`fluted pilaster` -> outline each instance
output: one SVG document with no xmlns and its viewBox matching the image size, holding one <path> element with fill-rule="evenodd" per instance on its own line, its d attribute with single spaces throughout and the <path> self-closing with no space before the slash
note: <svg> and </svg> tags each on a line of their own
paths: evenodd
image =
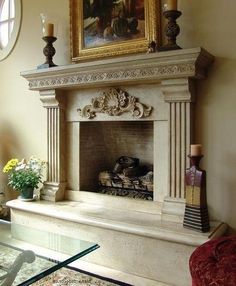
<svg viewBox="0 0 236 286">
<path fill-rule="evenodd" d="M 54 201 L 60 200 L 64 198 L 65 182 L 65 172 L 64 174 L 65 166 L 65 154 L 64 150 L 65 146 L 64 140 L 65 136 L 65 132 L 64 128 L 65 124 L 64 104 L 59 95 L 55 90 L 45 90 L 40 92 L 40 99 L 43 103 L 43 105 L 47 110 L 47 151 L 48 171 L 47 180 L 44 184 L 44 187 L 41 194 L 43 199 L 47 200 Z"/>
<path fill-rule="evenodd" d="M 169 152 L 169 161 L 168 176 L 169 180 L 168 191 L 166 201 L 179 205 L 184 202 L 185 194 L 185 171 L 189 164 L 187 157 L 192 135 L 192 104 L 195 99 L 195 92 L 193 82 L 188 79 L 182 78 L 184 79 L 173 79 L 162 81 L 162 91 L 164 95 L 164 99 L 169 105 Z M 178 212 L 176 208 L 171 207 L 172 210 Z"/>
</svg>

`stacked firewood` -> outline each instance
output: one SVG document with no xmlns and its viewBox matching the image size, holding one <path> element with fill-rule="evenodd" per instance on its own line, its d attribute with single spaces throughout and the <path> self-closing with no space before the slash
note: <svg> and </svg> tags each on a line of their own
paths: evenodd
<svg viewBox="0 0 236 286">
<path fill-rule="evenodd" d="M 103 171 L 99 173 L 99 182 L 101 186 L 106 187 L 111 187 L 129 189 L 133 189 L 142 191 L 146 191 L 153 192 L 153 171 L 148 169 L 146 166 L 139 165 L 139 159 L 125 156 L 121 156 L 116 162 L 115 166 L 112 171 Z"/>
</svg>

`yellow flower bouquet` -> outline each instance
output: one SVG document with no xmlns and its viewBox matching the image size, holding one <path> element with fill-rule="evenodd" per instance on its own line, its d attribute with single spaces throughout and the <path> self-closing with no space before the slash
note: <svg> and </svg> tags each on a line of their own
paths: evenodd
<svg viewBox="0 0 236 286">
<path fill-rule="evenodd" d="M 46 165 L 46 162 L 37 158 L 33 156 L 27 161 L 24 159 L 20 161 L 17 159 L 12 159 L 7 162 L 3 169 L 3 172 L 8 174 L 8 185 L 12 187 L 13 189 L 18 191 L 22 193 L 24 195 L 25 190 L 30 189 L 34 189 L 38 187 L 39 183 L 42 183 L 43 171 Z"/>
</svg>

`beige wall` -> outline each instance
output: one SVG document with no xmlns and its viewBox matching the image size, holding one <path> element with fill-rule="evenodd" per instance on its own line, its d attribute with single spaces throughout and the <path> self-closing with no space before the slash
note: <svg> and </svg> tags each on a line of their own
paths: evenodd
<svg viewBox="0 0 236 286">
<path fill-rule="evenodd" d="M 39 15 L 43 12 L 49 14 L 58 19 L 58 39 L 54 45 L 57 51 L 53 61 L 60 66 L 69 63 L 69 0 L 40 0 L 35 1 L 29 0 L 22 0 L 23 16 L 21 28 L 17 43 L 11 54 L 4 60 L 0 62 L 0 168 L 2 169 L 3 164 L 9 159 L 13 157 L 28 157 L 32 155 L 36 155 L 46 160 L 46 111 L 41 104 L 38 93 L 29 91 L 27 81 L 20 76 L 20 71 L 30 70 L 34 69 L 45 61 L 45 58 L 42 51 L 45 45 L 42 39 L 40 19 Z M 6 185 L 6 176 L 0 172 L 0 185 Z"/>
<path fill-rule="evenodd" d="M 235 206 L 236 198 L 236 129 L 236 114 L 235 110 L 236 104 L 236 41 L 234 35 L 236 20 L 234 12 L 236 8 L 236 0 L 230 0 L 226 1 L 218 0 L 183 0 L 179 2 L 180 9 L 183 13 L 180 23 L 182 31 L 179 39 L 179 43 L 182 47 L 186 48 L 199 46 L 203 47 L 216 57 L 215 62 L 209 71 L 208 77 L 207 81 L 202 81 L 198 88 L 198 96 L 196 114 L 196 136 L 195 141 L 203 144 L 205 156 L 202 163 L 202 167 L 207 170 L 207 190 L 209 210 L 211 217 L 218 218 L 228 223 L 236 229 L 236 210 Z"/>
<path fill-rule="evenodd" d="M 235 87 L 236 83 L 236 58 L 235 21 L 236 0 L 230 0 L 224 1 L 220 0 L 179 0 L 179 9 L 183 14 L 178 21 L 181 27 L 181 33 L 177 41 L 182 48 L 186 48 L 202 46 L 215 56 L 216 60 L 209 72 L 208 80 L 200 83 L 198 87 L 198 99 L 196 105 L 196 131 L 195 142 L 203 143 L 205 156 L 201 165 L 207 170 L 207 188 L 209 211 L 212 218 L 222 220 L 228 223 L 236 230 L 236 209 L 234 205 L 236 201 L 236 130 L 235 126 L 236 120 L 236 113 L 234 109 L 236 105 Z M 46 159 L 46 115 L 38 96 L 38 93 L 29 91 L 25 80 L 19 76 L 21 71 L 34 69 L 45 60 L 42 51 L 44 44 L 41 38 L 41 31 L 39 15 L 42 12 L 54 14 L 59 19 L 58 34 L 58 39 L 55 45 L 57 53 L 53 61 L 60 66 L 69 63 L 69 0 L 23 0 L 23 19 L 20 34 L 16 45 L 10 56 L 0 63 L 0 168 L 12 156 L 27 157 L 33 154 Z M 0 173 L 1 184 L 6 184 L 5 176 Z"/>
</svg>

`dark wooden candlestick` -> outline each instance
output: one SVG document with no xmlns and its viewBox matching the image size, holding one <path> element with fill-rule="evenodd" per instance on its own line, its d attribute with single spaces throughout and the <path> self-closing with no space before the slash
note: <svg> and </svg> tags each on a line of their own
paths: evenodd
<svg viewBox="0 0 236 286">
<path fill-rule="evenodd" d="M 176 19 L 180 17 L 183 14 L 179 11 L 175 10 L 171 10 L 167 11 L 164 11 L 163 13 L 164 17 L 168 20 L 168 22 L 165 28 L 165 34 L 167 38 L 167 44 L 162 46 L 157 50 L 162 51 L 172 50 L 181 49 L 176 43 L 176 38 L 177 36 L 180 32 L 180 28 L 178 24 L 176 23 Z"/>
<path fill-rule="evenodd" d="M 189 155 L 191 163 L 191 167 L 186 170 L 185 178 L 186 184 L 186 203 L 183 226 L 189 228 L 194 229 L 202 232 L 206 232 L 210 229 L 208 213 L 207 205 L 206 190 L 206 171 L 200 169 L 199 165 L 200 161 L 203 156 L 193 156 Z"/>
<path fill-rule="evenodd" d="M 53 44 L 57 39 L 58 38 L 51 36 L 46 36 L 42 38 L 42 39 L 47 43 L 43 50 L 43 52 L 46 58 L 46 62 L 43 64 L 37 67 L 39 69 L 44 68 L 48 68 L 57 66 L 58 65 L 54 64 L 52 59 L 56 52 L 55 47 L 54 49 Z"/>
</svg>

